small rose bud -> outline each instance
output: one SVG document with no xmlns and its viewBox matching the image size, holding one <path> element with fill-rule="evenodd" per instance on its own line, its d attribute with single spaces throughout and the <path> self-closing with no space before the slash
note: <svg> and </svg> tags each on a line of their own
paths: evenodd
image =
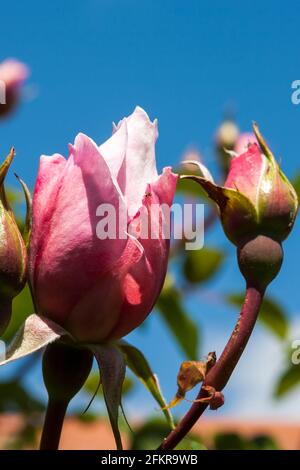
<svg viewBox="0 0 300 470">
<path fill-rule="evenodd" d="M 0 335 L 4 332 L 10 320 L 12 299 L 19 293 L 24 286 L 26 274 L 26 248 L 21 234 L 19 230 L 12 211 L 9 206 L 6 196 L 4 186 L 4 179 L 14 156 L 14 150 L 12 150 L 0 168 Z"/>
<path fill-rule="evenodd" d="M 185 176 L 195 180 L 200 183 L 210 197 L 219 205 L 220 215 L 224 230 L 228 238 L 237 246 L 258 235 L 263 234 L 279 242 L 283 241 L 287 237 L 293 226 L 298 208 L 298 201 L 296 193 L 293 187 L 279 167 L 274 157 L 259 131 L 257 125 L 253 125 L 254 130 L 258 143 L 250 143 L 249 147 L 241 154 L 231 158 L 229 171 L 224 186 L 218 186 L 202 172 L 202 177 L 194 176 Z"/>
<path fill-rule="evenodd" d="M 12 59 L 8 59 L 0 63 L 0 118 L 6 116 L 14 109 L 18 102 L 20 97 L 20 91 L 23 84 L 29 74 L 29 70 L 26 65 L 16 60 Z"/>
<path fill-rule="evenodd" d="M 234 189 L 247 197 L 255 209 L 255 213 L 253 222 L 259 227 L 258 233 L 263 233 L 279 241 L 283 241 L 289 233 L 293 225 L 296 215 L 298 207 L 298 201 L 296 193 L 292 185 L 282 172 L 274 157 L 260 133 L 255 123 L 254 129 L 259 145 L 255 143 L 250 144 L 247 150 L 239 156 L 232 158 L 229 173 L 225 183 L 223 187 Z"/>
</svg>

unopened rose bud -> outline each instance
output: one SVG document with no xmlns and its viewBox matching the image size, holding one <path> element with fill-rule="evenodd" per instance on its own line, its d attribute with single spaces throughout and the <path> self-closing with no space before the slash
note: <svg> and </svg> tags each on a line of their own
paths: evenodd
<svg viewBox="0 0 300 470">
<path fill-rule="evenodd" d="M 26 248 L 21 234 L 19 230 L 12 211 L 9 206 L 6 196 L 4 186 L 4 180 L 14 155 L 14 150 L 12 150 L 0 168 L 0 335 L 4 332 L 10 320 L 12 299 L 19 293 L 24 286 L 26 274 Z"/>
<path fill-rule="evenodd" d="M 231 158 L 229 171 L 224 186 L 219 186 L 214 183 L 211 176 L 207 177 L 207 171 L 200 168 L 203 176 L 191 175 L 182 176 L 185 178 L 191 178 L 198 182 L 212 199 L 218 204 L 222 223 L 226 236 L 238 247 L 238 260 L 241 271 L 248 283 L 264 290 L 277 274 L 280 268 L 282 260 L 282 251 L 281 244 L 291 231 L 295 220 L 298 208 L 298 201 L 296 193 L 292 185 L 282 172 L 273 155 L 255 123 L 253 129 L 258 143 L 250 141 L 243 153 Z"/>
<path fill-rule="evenodd" d="M 274 157 L 260 133 L 257 126 L 254 123 L 254 129 L 259 145 L 255 143 L 251 144 L 245 152 L 238 156 L 232 158 L 229 173 L 225 183 L 223 187 L 233 189 L 245 196 L 251 203 L 255 210 L 253 214 L 252 221 L 258 228 L 256 233 L 263 233 L 279 241 L 283 241 L 289 233 L 293 225 L 296 215 L 298 207 L 298 201 L 296 193 L 293 187 L 281 170 Z"/>
<path fill-rule="evenodd" d="M 196 176 L 186 176 L 199 182 L 211 198 L 219 205 L 220 215 L 224 230 L 229 239 L 237 246 L 258 235 L 263 234 L 280 242 L 286 238 L 293 227 L 298 207 L 298 201 L 296 193 L 293 187 L 281 170 L 269 148 L 260 133 L 258 127 L 254 124 L 254 130 L 258 143 L 252 143 L 242 154 L 231 157 L 229 171 L 224 186 L 219 186 L 214 183 L 211 178 L 207 178 L 206 173 L 202 170 L 202 177 Z"/>
<path fill-rule="evenodd" d="M 12 59 L 8 59 L 0 63 L 0 118 L 8 115 L 15 107 L 19 101 L 21 88 L 24 82 L 27 78 L 29 74 L 29 70 L 26 65 L 16 60 Z"/>
</svg>

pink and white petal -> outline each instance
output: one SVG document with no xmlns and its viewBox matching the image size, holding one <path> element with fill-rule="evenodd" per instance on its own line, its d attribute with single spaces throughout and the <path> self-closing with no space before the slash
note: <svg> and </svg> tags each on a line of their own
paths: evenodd
<svg viewBox="0 0 300 470">
<path fill-rule="evenodd" d="M 119 338 L 125 335 L 142 323 L 151 311 L 160 293 L 166 274 L 170 241 L 168 237 L 163 237 L 163 223 L 165 214 L 159 204 L 163 204 L 171 205 L 174 194 L 178 176 L 172 173 L 170 168 L 166 168 L 163 173 L 156 182 L 146 188 L 147 194 L 144 198 L 143 202 L 143 206 L 139 211 L 139 216 L 132 220 L 133 225 L 140 216 L 139 222 L 141 226 L 146 220 L 147 226 L 145 231 L 140 226 L 140 233 L 147 234 L 147 237 L 138 239 L 143 251 L 142 255 L 137 262 L 132 265 L 123 282 L 124 301 L 121 312 L 118 324 L 110 334 L 108 338 L 113 339 Z M 142 217 L 146 212 L 148 217 Z"/>
<path fill-rule="evenodd" d="M 141 205 L 147 184 L 153 182 L 158 176 L 156 167 L 155 154 L 155 145 L 158 135 L 157 124 L 156 120 L 152 123 L 144 110 L 137 106 L 132 115 L 127 118 L 128 138 L 128 142 L 126 156 L 126 182 L 125 193 L 130 217 L 135 214 Z"/>
<path fill-rule="evenodd" d="M 158 176 L 156 180 L 150 184 L 151 189 L 154 191 L 158 198 L 159 204 L 166 204 L 170 206 L 172 205 L 176 189 L 176 187 L 179 176 L 178 174 L 173 173 L 171 167 L 165 167 L 162 174 Z"/>
<path fill-rule="evenodd" d="M 137 263 L 133 264 L 129 272 L 125 277 L 123 283 L 123 292 L 124 300 L 120 312 L 119 320 L 114 328 L 109 335 L 108 339 L 117 339 L 126 335 L 141 324 L 150 313 L 159 295 L 165 276 L 167 264 L 166 260 L 168 248 L 168 242 L 166 242 L 166 249 L 162 251 L 160 242 L 151 243 L 152 249 L 149 254 L 147 243 L 143 240 L 145 255 L 141 257 Z"/>
<path fill-rule="evenodd" d="M 247 132 L 239 135 L 234 148 L 234 151 L 239 155 L 246 152 L 250 146 L 254 143 L 258 144 L 257 143 L 257 140 L 254 133 Z"/>
<path fill-rule="evenodd" d="M 65 168 L 67 162 L 64 157 L 58 154 L 54 154 L 53 156 L 41 156 L 37 180 L 35 186 L 33 200 L 33 228 L 31 236 L 29 256 L 29 273 L 31 278 L 31 282 L 34 282 L 33 277 L 36 262 L 38 261 L 40 250 L 43 245 L 45 235 L 50 229 L 51 219 L 55 208 L 57 195 L 59 191 Z"/>
<path fill-rule="evenodd" d="M 100 342 L 107 339 L 119 320 L 122 311 L 122 307 L 125 297 L 123 286 L 124 281 L 132 267 L 138 263 L 144 255 L 144 251 L 133 239 L 129 237 L 124 252 L 112 270 L 97 280 L 93 287 L 89 289 L 82 299 L 78 303 L 73 310 L 65 326 L 79 341 Z"/>
<path fill-rule="evenodd" d="M 109 168 L 112 175 L 118 182 L 120 188 L 123 194 L 124 194 L 126 182 L 126 164 L 125 160 L 128 138 L 127 123 L 125 118 L 120 123 L 111 137 L 99 147 L 100 154 L 102 155 L 106 162 Z"/>
<path fill-rule="evenodd" d="M 234 189 L 247 196 L 254 206 L 257 207 L 258 190 L 260 186 L 260 182 L 266 171 L 268 166 L 266 157 L 262 154 L 258 145 L 254 143 L 249 147 L 247 151 L 240 155 L 231 159 L 229 173 L 226 181 L 223 187 Z"/>
<path fill-rule="evenodd" d="M 107 203 L 118 215 L 118 210 L 126 213 L 122 196 L 112 177 L 109 169 L 105 161 L 101 156 L 97 145 L 85 135 L 79 134 L 76 139 L 66 166 L 63 179 L 57 199 L 49 230 L 44 235 L 44 242 L 41 250 L 42 254 L 36 267 L 35 280 L 35 288 L 39 310 L 62 325 L 68 314 L 82 296 L 105 272 L 109 271 L 120 257 L 126 245 L 126 236 L 123 240 L 118 237 L 118 216 L 116 223 L 116 238 L 100 240 L 97 236 L 96 229 L 100 218 L 96 215 L 99 204 Z M 86 258 L 86 263 L 81 262 Z"/>
</svg>

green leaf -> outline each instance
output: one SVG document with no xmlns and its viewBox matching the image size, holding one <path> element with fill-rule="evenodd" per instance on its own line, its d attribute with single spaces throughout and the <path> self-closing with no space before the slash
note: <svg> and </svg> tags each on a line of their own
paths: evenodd
<svg viewBox="0 0 300 470">
<path fill-rule="evenodd" d="M 182 193 L 187 196 L 192 197 L 198 198 L 210 204 L 213 202 L 208 198 L 208 197 L 203 188 L 199 185 L 193 183 L 193 181 L 186 179 L 180 178 L 178 181 L 176 189 L 177 194 L 178 193 Z"/>
<path fill-rule="evenodd" d="M 128 366 L 132 371 L 141 381 L 149 391 L 162 409 L 166 407 L 166 403 L 161 392 L 158 380 L 158 378 L 154 375 L 148 362 L 140 350 L 123 340 L 118 342 L 118 346 L 124 354 L 126 362 Z M 163 412 L 171 428 L 174 428 L 174 424 L 172 416 L 169 409 L 164 409 Z"/>
<path fill-rule="evenodd" d="M 275 335 L 279 339 L 284 341 L 287 337 L 289 326 L 288 320 L 284 311 L 280 305 L 273 299 L 266 297 L 263 302 L 260 311 L 259 315 L 259 319 L 264 326 Z M 242 306 L 244 298 L 242 294 L 232 294 L 227 297 L 227 301 L 233 305 L 240 307 Z"/>
<path fill-rule="evenodd" d="M 22 233 L 26 246 L 28 245 L 30 237 L 32 220 L 32 200 L 30 192 L 25 182 L 15 173 L 15 175 L 19 182 L 23 190 L 24 195 L 26 204 L 26 214 L 25 221 Z"/>
<path fill-rule="evenodd" d="M 109 344 L 105 345 L 90 345 L 89 348 L 94 354 L 98 364 L 100 372 L 101 381 L 103 389 L 104 397 L 107 409 L 116 444 L 118 450 L 122 450 L 122 443 L 118 424 L 119 408 L 121 404 L 122 389 L 125 376 L 126 367 L 124 358 L 121 352 L 115 347 Z"/>
<path fill-rule="evenodd" d="M 5 332 L 2 337 L 5 342 L 10 341 L 17 331 L 21 326 L 29 315 L 34 312 L 34 308 L 29 287 L 26 285 L 22 291 L 14 298 L 12 306 L 12 315 L 11 320 Z"/>
<path fill-rule="evenodd" d="M 205 247 L 200 250 L 189 250 L 185 252 L 185 260 L 183 266 L 183 271 L 185 276 L 189 282 L 194 283 L 199 283 L 207 281 L 217 273 L 221 266 L 224 260 L 225 256 L 223 251 L 213 248 Z"/>
<path fill-rule="evenodd" d="M 281 374 L 275 387 L 274 394 L 275 398 L 281 398 L 294 389 L 296 386 L 300 385 L 300 365 L 290 364 L 285 371 Z"/>
<path fill-rule="evenodd" d="M 156 306 L 166 324 L 173 334 L 187 359 L 196 360 L 198 353 L 198 345 L 199 335 L 197 326 L 184 310 L 182 305 L 180 293 L 176 289 L 174 286 L 168 286 L 166 284 L 157 302 Z"/>
<path fill-rule="evenodd" d="M 182 178 L 190 179 L 202 186 L 210 198 L 219 206 L 221 219 L 224 231 L 227 236 L 232 243 L 237 245 L 242 238 L 257 229 L 258 219 L 258 214 L 255 207 L 249 199 L 244 194 L 239 192 L 234 189 L 219 186 L 204 178 L 194 175 L 184 175 Z"/>
</svg>

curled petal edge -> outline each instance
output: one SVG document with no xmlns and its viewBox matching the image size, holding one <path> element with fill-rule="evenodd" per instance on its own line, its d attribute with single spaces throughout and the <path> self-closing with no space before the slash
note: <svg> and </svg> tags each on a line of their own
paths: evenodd
<svg viewBox="0 0 300 470">
<path fill-rule="evenodd" d="M 199 169 L 200 174 L 199 176 L 212 183 L 214 183 L 214 180 L 212 175 L 206 166 L 201 163 L 201 162 L 194 160 L 185 160 L 180 163 L 184 166 L 185 165 L 193 165 Z"/>
</svg>

